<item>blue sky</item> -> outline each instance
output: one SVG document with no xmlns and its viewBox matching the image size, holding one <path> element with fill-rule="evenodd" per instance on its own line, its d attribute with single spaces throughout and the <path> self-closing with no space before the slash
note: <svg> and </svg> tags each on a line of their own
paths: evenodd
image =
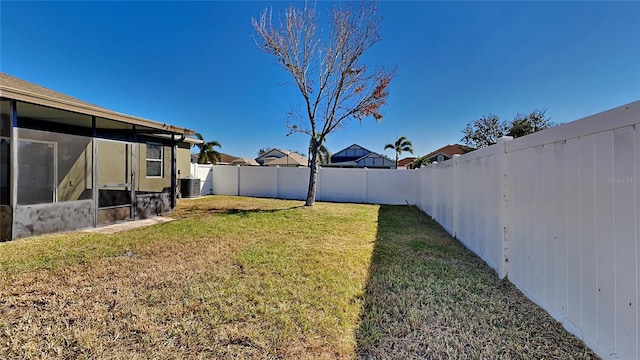
<svg viewBox="0 0 640 360">
<path fill-rule="evenodd" d="M 380 124 L 371 119 L 352 122 L 328 138 L 327 145 L 333 153 L 354 143 L 383 154 L 384 145 L 403 135 L 412 140 L 417 155 L 423 155 L 442 146 L 459 142 L 464 124 L 491 112 L 506 120 L 518 113 L 544 108 L 555 122 L 567 122 L 640 99 L 640 2 L 411 2 L 381 1 L 378 7 L 383 16 L 382 39 L 365 57 L 370 65 L 398 66 L 397 77 L 392 81 L 387 105 L 381 110 L 385 116 Z M 223 152 L 242 157 L 255 157 L 260 148 L 275 147 L 307 152 L 308 138 L 301 134 L 285 137 L 286 112 L 302 102 L 287 73 L 268 55 L 256 48 L 250 21 L 269 5 L 277 12 L 291 2 L 242 1 L 174 2 L 16 2 L 0 1 L 0 70 L 13 75 L 116 111 L 189 128 L 221 143 Z"/>
</svg>

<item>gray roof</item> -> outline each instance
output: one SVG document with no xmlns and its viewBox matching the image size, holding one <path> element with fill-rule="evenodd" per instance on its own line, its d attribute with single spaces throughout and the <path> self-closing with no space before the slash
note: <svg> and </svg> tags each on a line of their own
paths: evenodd
<svg viewBox="0 0 640 360">
<path fill-rule="evenodd" d="M 39 105 L 90 115 L 102 117 L 109 119 L 145 127 L 169 133 L 175 133 L 187 135 L 193 135 L 194 131 L 188 129 L 133 116 L 116 112 L 76 98 L 18 78 L 8 74 L 0 72 L 0 96 Z"/>
</svg>

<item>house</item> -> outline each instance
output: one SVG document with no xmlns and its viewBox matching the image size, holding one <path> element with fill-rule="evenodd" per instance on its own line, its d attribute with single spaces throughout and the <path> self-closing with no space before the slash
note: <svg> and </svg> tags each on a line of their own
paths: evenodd
<svg viewBox="0 0 640 360">
<path fill-rule="evenodd" d="M 190 137 L 194 132 L 189 129 L 123 114 L 94 105 L 0 72 L 0 241 L 41 234 L 95 227 L 110 223 L 145 218 L 170 211 L 175 207 L 178 177 L 190 177 L 190 147 L 199 141 Z"/>
<path fill-rule="evenodd" d="M 263 166 L 297 167 L 305 167 L 309 164 L 307 158 L 299 154 L 293 152 L 280 149 L 271 149 L 258 157 L 254 159 L 257 163 Z"/>
<path fill-rule="evenodd" d="M 400 169 L 412 169 L 412 166 L 413 162 L 418 158 L 414 157 L 408 157 L 398 160 L 398 163 L 397 168 Z"/>
<path fill-rule="evenodd" d="M 371 151 L 357 144 L 354 144 L 332 155 L 330 164 L 324 166 L 332 167 L 353 168 L 384 168 L 388 169 L 396 167 L 394 161 L 388 158 L 387 157 Z"/>
<path fill-rule="evenodd" d="M 426 155 L 427 158 L 431 163 L 436 162 L 442 162 L 452 158 L 456 154 L 462 155 L 475 150 L 474 148 L 459 144 L 455 144 L 451 145 L 447 145 L 432 152 Z"/>
<path fill-rule="evenodd" d="M 249 166 L 259 166 L 259 164 L 255 159 L 249 158 L 237 158 L 231 162 L 230 165 Z"/>
<path fill-rule="evenodd" d="M 220 156 L 220 160 L 215 164 L 220 165 L 224 165 L 233 164 L 233 163 L 241 158 L 236 157 L 225 153 L 219 152 Z M 199 157 L 199 153 L 192 153 L 191 156 L 191 163 L 198 163 Z"/>
</svg>

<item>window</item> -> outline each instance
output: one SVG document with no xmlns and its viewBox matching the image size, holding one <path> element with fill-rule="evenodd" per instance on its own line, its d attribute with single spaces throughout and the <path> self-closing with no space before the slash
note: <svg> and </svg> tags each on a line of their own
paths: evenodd
<svg viewBox="0 0 640 360">
<path fill-rule="evenodd" d="M 146 177 L 163 177 L 163 146 L 160 144 L 146 143 Z"/>
<path fill-rule="evenodd" d="M 441 154 L 440 153 L 437 157 L 437 162 L 443 162 L 445 160 L 443 155 Z"/>
</svg>

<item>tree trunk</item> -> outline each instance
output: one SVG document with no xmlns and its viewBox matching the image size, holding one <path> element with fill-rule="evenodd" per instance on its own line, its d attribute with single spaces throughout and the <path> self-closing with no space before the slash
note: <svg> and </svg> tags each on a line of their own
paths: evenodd
<svg viewBox="0 0 640 360">
<path fill-rule="evenodd" d="M 318 150 L 318 146 L 315 141 L 312 141 L 311 153 L 310 172 L 308 191 L 305 206 L 313 206 L 315 202 L 317 185 L 318 164 L 317 159 Z"/>
</svg>

